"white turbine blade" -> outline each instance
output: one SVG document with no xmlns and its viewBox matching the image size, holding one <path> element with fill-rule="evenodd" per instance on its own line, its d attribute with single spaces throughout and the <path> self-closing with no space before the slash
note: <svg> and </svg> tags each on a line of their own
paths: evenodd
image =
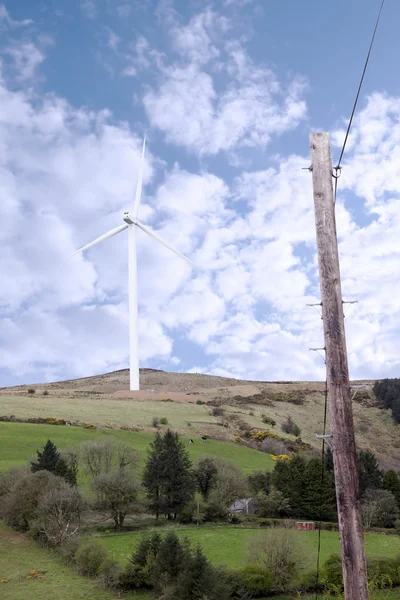
<svg viewBox="0 0 400 600">
<path fill-rule="evenodd" d="M 109 231 L 76 251 L 70 256 L 72 256 L 89 248 L 115 235 L 119 233 L 128 228 L 128 227 L 127 223 Z"/>
<path fill-rule="evenodd" d="M 190 264 L 196 268 L 200 268 L 197 265 L 188 258 L 181 253 L 166 242 L 156 234 L 140 223 L 136 222 L 137 227 L 138 227 L 144 232 L 157 241 L 165 247 L 179 256 Z"/>
<path fill-rule="evenodd" d="M 141 197 L 144 165 L 144 158 L 145 152 L 146 138 L 144 137 L 141 157 L 137 182 L 135 197 L 133 212 L 134 217 L 137 218 L 139 210 Z"/>
</svg>

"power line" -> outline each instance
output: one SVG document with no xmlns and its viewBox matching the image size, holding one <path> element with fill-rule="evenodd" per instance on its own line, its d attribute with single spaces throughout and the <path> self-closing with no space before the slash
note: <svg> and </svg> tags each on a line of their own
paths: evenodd
<svg viewBox="0 0 400 600">
<path fill-rule="evenodd" d="M 382 0 L 380 8 L 375 26 L 369 49 L 362 74 L 352 111 L 346 134 L 344 142 L 342 148 L 340 156 L 336 169 L 340 169 L 341 163 L 345 149 L 349 135 L 358 101 L 370 57 L 376 34 L 380 20 L 385 1 L 386 0 Z"/>
</svg>

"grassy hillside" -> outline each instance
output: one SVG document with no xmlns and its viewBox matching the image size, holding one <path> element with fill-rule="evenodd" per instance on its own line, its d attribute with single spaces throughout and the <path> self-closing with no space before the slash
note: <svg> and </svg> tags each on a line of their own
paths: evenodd
<svg viewBox="0 0 400 600">
<path fill-rule="evenodd" d="M 119 371 L 96 377 L 33 386 L 35 394 L 28 394 L 29 386 L 0 389 L 0 414 L 26 418 L 35 417 L 55 417 L 113 427 L 132 426 L 144 431 L 152 431 L 152 417 L 166 417 L 171 427 L 180 433 L 191 437 L 206 434 L 219 439 L 232 440 L 235 433 L 243 431 L 243 427 L 264 428 L 270 427 L 263 422 L 263 415 L 277 421 L 273 431 L 285 437 L 280 428 L 289 414 L 301 430 L 302 439 L 316 447 L 320 447 L 314 436 L 322 431 L 324 396 L 324 382 L 250 382 L 198 374 L 170 373 L 151 370 L 141 370 L 141 392 L 128 392 L 128 371 Z M 354 382 L 366 384 L 366 388 L 358 391 L 353 402 L 355 426 L 358 447 L 373 450 L 383 467 L 400 469 L 400 426 L 394 423 L 389 412 L 379 409 L 372 391 L 373 382 Z M 214 414 L 217 404 L 224 412 L 219 415 Z"/>
<path fill-rule="evenodd" d="M 215 564 L 222 564 L 235 568 L 243 567 L 246 557 L 248 540 L 253 536 L 262 535 L 262 531 L 252 528 L 222 526 L 216 527 L 208 527 L 182 526 L 175 530 L 178 535 L 187 537 L 194 545 L 200 544 L 208 558 Z M 123 563 L 129 558 L 136 543 L 143 536 L 142 532 L 121 534 L 110 534 L 98 537 L 108 550 L 112 552 L 116 559 Z M 400 537 L 366 533 L 365 538 L 365 545 L 367 556 L 384 556 L 391 557 L 400 554 Z M 304 544 L 304 550 L 309 558 L 310 568 L 315 565 L 318 539 L 317 531 L 302 531 L 297 533 L 300 542 Z M 321 558 L 323 563 L 332 553 L 340 552 L 338 532 L 321 531 Z M 166 529 L 157 529 L 161 535 L 165 534 Z"/>
<path fill-rule="evenodd" d="M 0 584 L 0 597 L 4 600 L 24 600 L 38 598 L 45 600 L 69 600 L 73 599 L 90 600 L 112 600 L 116 595 L 99 588 L 95 581 L 88 578 L 79 576 L 73 568 L 64 565 L 48 550 L 43 548 L 25 536 L 14 532 L 3 525 L 0 520 L 0 580 L 8 580 L 7 583 Z M 26 579 L 32 569 L 43 573 L 40 578 Z M 126 599 L 144 600 L 148 595 L 128 595 Z"/>
<path fill-rule="evenodd" d="M 5 470 L 12 466 L 26 463 L 35 454 L 37 449 L 41 449 L 49 438 L 61 449 L 68 446 L 79 444 L 87 440 L 102 439 L 107 436 L 129 443 L 133 448 L 141 452 L 141 464 L 144 462 L 148 446 L 153 438 L 154 434 L 145 432 L 139 432 L 104 429 L 90 430 L 80 427 L 17 423 L 0 423 L 0 470 Z M 260 469 L 272 469 L 274 463 L 269 455 L 239 445 L 233 442 L 227 442 L 215 440 L 202 441 L 198 438 L 194 438 L 195 444 L 186 444 L 193 462 L 199 457 L 205 455 L 225 458 L 234 462 L 247 473 Z M 187 443 L 190 438 L 183 438 Z"/>
</svg>

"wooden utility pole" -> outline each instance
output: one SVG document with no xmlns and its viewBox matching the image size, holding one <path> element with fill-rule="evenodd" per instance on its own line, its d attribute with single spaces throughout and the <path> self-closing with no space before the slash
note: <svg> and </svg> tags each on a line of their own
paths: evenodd
<svg viewBox="0 0 400 600">
<path fill-rule="evenodd" d="M 315 133 L 310 135 L 313 185 L 320 282 L 326 358 L 329 409 L 332 437 L 332 445 L 342 560 L 345 596 L 346 600 L 368 600 L 368 588 L 362 523 L 360 507 L 357 460 L 345 334 L 343 309 L 332 177 L 333 172 L 328 133 Z"/>
</svg>

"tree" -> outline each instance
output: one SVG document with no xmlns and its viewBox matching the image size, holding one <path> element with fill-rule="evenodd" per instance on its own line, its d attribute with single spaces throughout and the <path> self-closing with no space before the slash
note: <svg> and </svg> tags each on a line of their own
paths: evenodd
<svg viewBox="0 0 400 600">
<path fill-rule="evenodd" d="M 37 516 L 37 510 L 41 497 L 49 493 L 52 489 L 57 488 L 59 479 L 47 470 L 42 470 L 35 473 L 29 473 L 17 481 L 3 498 L 2 505 L 2 515 L 5 522 L 13 527 L 24 531 L 28 530 L 31 525 Z"/>
<path fill-rule="evenodd" d="M 217 471 L 217 481 L 215 486 L 210 495 L 210 501 L 221 507 L 227 508 L 235 501 L 240 498 L 245 498 L 248 494 L 247 478 L 236 464 L 230 461 L 223 459 L 216 459 Z"/>
<path fill-rule="evenodd" d="M 186 557 L 184 548 L 181 543 L 176 533 L 170 532 L 162 541 L 159 547 L 153 573 L 153 586 L 156 593 L 160 593 L 176 585 L 177 580 L 180 573 Z"/>
<path fill-rule="evenodd" d="M 358 466 L 359 483 L 360 497 L 362 498 L 368 488 L 378 489 L 382 488 L 383 478 L 383 472 L 380 468 L 375 455 L 370 450 L 364 451 L 361 450 L 358 454 L 357 460 Z"/>
<path fill-rule="evenodd" d="M 127 515 L 133 512 L 137 504 L 137 499 L 139 487 L 138 481 L 131 471 L 123 468 L 113 468 L 112 470 L 102 473 L 93 479 L 90 484 L 96 498 L 96 507 L 100 510 L 109 513 L 114 521 L 116 531 L 120 531 L 123 527 L 124 521 Z"/>
<path fill-rule="evenodd" d="M 367 489 L 362 504 L 362 511 L 363 523 L 365 527 L 379 526 L 380 527 L 392 527 L 394 522 L 399 517 L 399 511 L 396 500 L 393 494 L 386 490 L 373 488 L 371 489 Z"/>
<path fill-rule="evenodd" d="M 309 461 L 305 469 L 302 480 L 303 490 L 301 505 L 301 516 L 308 519 L 331 520 L 336 517 L 335 490 L 333 475 L 330 471 L 324 471 L 323 483 L 322 480 L 322 462 L 320 458 L 316 458 Z"/>
<path fill-rule="evenodd" d="M 209 497 L 210 492 L 215 485 L 217 480 L 218 471 L 214 458 L 204 457 L 199 459 L 198 464 L 194 472 L 198 491 L 202 494 L 204 501 L 207 502 Z"/>
<path fill-rule="evenodd" d="M 400 479 L 398 473 L 392 469 L 385 472 L 383 480 L 383 489 L 384 489 L 392 493 L 396 499 L 397 505 L 400 510 Z"/>
<path fill-rule="evenodd" d="M 295 516 L 301 516 L 303 504 L 304 480 L 304 475 L 306 468 L 306 461 L 302 456 L 297 455 L 290 461 L 278 461 L 272 475 L 272 483 L 275 488 L 282 492 L 285 498 L 288 498 L 292 511 Z"/>
<path fill-rule="evenodd" d="M 0 499 L 10 493 L 12 489 L 17 482 L 21 479 L 27 476 L 30 472 L 27 466 L 23 465 L 25 466 L 12 467 L 7 471 L 3 473 L 0 473 Z"/>
<path fill-rule="evenodd" d="M 297 536 L 295 531 L 276 529 L 271 529 L 264 533 L 250 538 L 249 543 L 247 560 L 249 564 L 253 564 L 260 565 L 273 575 L 275 586 L 282 591 L 295 577 L 300 570 L 310 565 L 304 565 L 304 558 L 307 554 L 302 547 Z"/>
<path fill-rule="evenodd" d="M 177 434 L 168 429 L 164 436 L 156 434 L 155 439 L 150 448 L 143 478 L 143 484 L 147 491 L 150 507 L 155 513 L 157 518 L 161 512 L 169 519 L 175 518 L 187 503 L 194 498 L 195 482 L 193 474 L 191 461 L 185 446 Z"/>
<path fill-rule="evenodd" d="M 282 492 L 273 489 L 268 495 L 263 494 L 257 497 L 256 499 L 258 510 L 258 516 L 263 517 L 267 517 L 278 518 L 284 515 L 289 515 L 291 511 L 289 500 L 283 496 Z"/>
<path fill-rule="evenodd" d="M 194 553 L 188 553 L 186 557 L 183 569 L 178 577 L 177 584 L 175 590 L 171 590 L 170 599 L 179 600 L 227 600 L 230 596 L 230 591 L 224 580 L 217 572 L 204 555 L 198 546 Z"/>
<path fill-rule="evenodd" d="M 81 523 L 81 516 L 83 509 L 83 502 L 81 494 L 78 488 L 70 485 L 62 479 L 59 479 L 57 485 L 47 493 L 42 495 L 37 506 L 35 526 L 37 530 L 43 537 L 45 542 L 54 547 L 62 545 L 79 532 Z"/>
<path fill-rule="evenodd" d="M 164 449 L 163 439 L 158 432 L 150 446 L 148 456 L 143 476 L 143 484 L 146 489 L 149 503 L 149 510 L 155 513 L 157 520 L 161 511 L 161 493 L 163 482 L 165 478 Z"/>
<path fill-rule="evenodd" d="M 269 494 L 271 490 L 271 473 L 267 471 L 263 471 L 259 470 L 254 472 L 248 476 L 248 484 L 250 489 L 252 493 L 256 495 L 260 493 Z"/>
<path fill-rule="evenodd" d="M 81 450 L 82 461 L 84 462 L 86 472 L 93 477 L 95 477 L 103 473 L 107 473 L 115 466 L 122 469 L 136 464 L 139 455 L 126 443 L 116 441 L 111 438 L 107 438 L 103 440 L 94 440 L 83 444 Z"/>
<path fill-rule="evenodd" d="M 34 472 L 45 470 L 57 476 L 63 477 L 66 481 L 72 485 L 76 485 L 76 474 L 73 470 L 69 469 L 64 459 L 60 455 L 54 443 L 48 440 L 44 447 L 43 452 L 37 451 L 37 462 L 31 462 L 31 471 Z"/>
</svg>

